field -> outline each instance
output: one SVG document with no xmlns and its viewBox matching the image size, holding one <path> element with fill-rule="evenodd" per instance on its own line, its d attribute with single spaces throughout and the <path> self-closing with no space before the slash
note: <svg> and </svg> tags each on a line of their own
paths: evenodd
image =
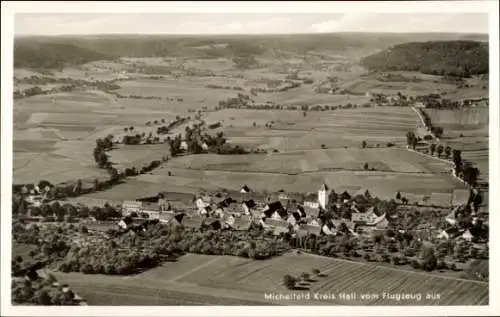
<svg viewBox="0 0 500 317">
<path fill-rule="evenodd" d="M 382 197 L 392 197 L 396 191 L 406 192 L 420 199 L 425 196 L 434 197 L 438 194 L 452 195 L 453 190 L 464 187 L 448 175 L 443 175 L 447 164 L 399 149 L 406 144 L 405 133 L 417 128 L 418 118 L 410 108 L 391 107 L 376 107 L 317 112 L 308 112 L 305 117 L 301 111 L 251 110 L 231 109 L 204 113 L 204 120 L 208 123 L 221 122 L 222 127 L 213 132 L 222 131 L 230 144 L 238 144 L 250 149 L 263 148 L 270 154 L 231 156 L 202 155 L 174 158 L 152 173 L 139 176 L 103 193 L 93 193 L 91 197 L 119 200 L 146 195 L 153 195 L 160 191 L 183 194 L 193 194 L 201 190 L 236 189 L 243 183 L 258 191 L 313 191 L 324 181 L 337 190 L 362 191 L 366 189 Z M 92 153 L 97 138 L 112 134 L 116 136 L 124 135 L 123 127 L 134 126 L 136 133 L 154 133 L 156 126 L 145 126 L 146 121 L 164 119 L 168 122 L 178 115 L 189 116 L 188 109 L 213 108 L 219 101 L 237 95 L 237 91 L 206 88 L 207 83 L 225 86 L 241 86 L 246 89 L 263 78 L 273 78 L 263 70 L 243 71 L 243 78 L 234 78 L 224 70 L 224 77 L 177 77 L 166 74 L 163 79 L 149 79 L 140 74 L 128 81 L 120 82 L 119 93 L 123 95 L 158 96 L 163 100 L 117 98 L 101 91 L 80 91 L 27 98 L 17 101 L 14 110 L 14 182 L 25 182 L 43 179 L 56 182 L 85 178 L 107 177 L 106 173 L 96 168 Z M 119 146 L 110 153 L 111 161 L 118 167 L 140 167 L 169 154 L 166 144 L 157 145 Z M 296 98 L 308 99 L 311 104 L 326 104 L 333 105 L 361 102 L 357 96 L 315 94 L 311 88 L 304 86 L 281 93 L 263 93 L 255 98 L 280 103 L 293 103 Z M 163 62 L 160 60 L 146 60 L 146 65 Z M 366 140 L 368 149 L 361 149 L 361 142 Z M 283 79 L 285 74 L 273 74 L 275 78 Z M 388 148 L 386 143 L 393 143 L 396 147 Z M 184 132 L 181 126 L 174 133 Z M 272 128 L 266 128 L 265 124 L 272 124 Z M 366 162 L 369 170 L 363 170 Z M 210 60 L 204 67 L 209 68 Z M 109 67 L 119 67 L 111 63 Z M 319 78 L 317 73 L 309 72 Z"/>
<path fill-rule="evenodd" d="M 300 255 L 289 254 L 266 261 L 257 261 L 233 257 L 189 255 L 180 258 L 177 262 L 169 262 L 158 268 L 130 277 L 84 275 L 77 273 L 66 274 L 57 272 L 56 277 L 63 283 L 67 283 L 91 305 L 161 305 L 214 305 L 218 304 L 235 305 L 291 304 L 296 305 L 477 305 L 488 305 L 488 283 L 468 281 L 455 278 L 440 277 L 432 274 L 413 272 L 304 254 Z M 304 272 L 310 272 L 315 268 L 319 269 L 323 276 L 313 277 L 314 281 L 301 285 L 302 289 L 293 292 L 300 294 L 310 294 L 310 300 L 276 301 L 266 300 L 264 295 L 275 292 L 289 293 L 282 284 L 283 276 L 287 274 L 297 276 Z M 421 294 L 421 299 L 400 300 L 383 298 L 382 292 L 394 294 Z M 315 299 L 314 294 L 329 295 L 334 294 L 336 298 Z M 354 293 L 356 297 L 349 300 L 340 298 L 341 293 L 349 294 Z"/>
</svg>

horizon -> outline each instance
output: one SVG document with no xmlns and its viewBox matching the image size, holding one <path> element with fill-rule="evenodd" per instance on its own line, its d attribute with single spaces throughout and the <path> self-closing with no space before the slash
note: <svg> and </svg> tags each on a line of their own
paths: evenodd
<svg viewBox="0 0 500 317">
<path fill-rule="evenodd" d="M 251 33 L 240 33 L 236 34 L 232 33 L 195 34 L 165 33 L 108 33 L 68 34 L 47 34 L 49 35 L 41 34 L 14 34 L 14 38 L 23 37 L 48 37 L 52 38 L 61 37 L 139 37 L 144 36 L 161 37 L 165 36 L 180 37 L 199 37 L 222 36 L 247 36 L 251 37 L 268 36 L 282 36 L 305 35 L 317 35 L 321 36 L 334 35 L 363 34 L 403 35 L 407 34 L 416 35 L 434 34 L 453 35 L 489 35 L 489 32 L 430 32 L 432 31 L 424 32 L 385 32 L 375 31 L 371 32 L 367 31 L 350 31 L 346 32 L 330 32 L 316 33 L 312 32 L 306 33 L 263 33 L 259 34 Z"/>
<path fill-rule="evenodd" d="M 186 36 L 227 35 L 277 35 L 356 33 L 409 34 L 420 33 L 489 34 L 488 13 L 351 13 L 283 13 L 279 14 L 267 13 L 233 13 L 229 14 L 213 13 L 159 13 L 63 14 L 17 14 L 14 21 L 14 36 L 44 36 L 139 35 L 182 35 Z"/>
</svg>

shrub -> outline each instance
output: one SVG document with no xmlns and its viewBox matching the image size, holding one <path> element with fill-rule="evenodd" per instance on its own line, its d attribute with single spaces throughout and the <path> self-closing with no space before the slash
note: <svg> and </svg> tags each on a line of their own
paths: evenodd
<svg viewBox="0 0 500 317">
<path fill-rule="evenodd" d="M 421 263 L 417 260 L 412 260 L 411 264 L 412 268 L 416 269 L 420 269 L 421 267 Z"/>
<path fill-rule="evenodd" d="M 289 275 L 285 275 L 283 279 L 283 283 L 284 285 L 287 289 L 291 290 L 295 288 L 296 280 L 293 276 Z"/>
</svg>

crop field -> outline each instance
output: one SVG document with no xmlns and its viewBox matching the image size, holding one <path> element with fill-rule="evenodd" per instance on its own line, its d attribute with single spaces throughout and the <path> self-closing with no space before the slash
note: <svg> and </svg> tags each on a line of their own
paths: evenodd
<svg viewBox="0 0 500 317">
<path fill-rule="evenodd" d="M 373 168 L 377 171 L 404 173 L 442 173 L 448 165 L 443 162 L 431 159 L 397 148 L 375 148 L 371 149 L 351 148 L 336 148 L 324 150 L 294 151 L 264 155 L 257 154 L 241 155 L 223 155 L 208 154 L 175 158 L 168 164 L 168 168 L 203 170 L 208 171 L 212 170 L 231 171 L 239 172 L 297 174 L 321 171 L 344 170 L 363 170 L 363 166 L 366 162 L 369 168 Z"/>
<path fill-rule="evenodd" d="M 218 256 L 207 256 L 187 254 L 175 262 L 168 262 L 159 267 L 134 276 L 124 277 L 57 273 L 56 277 L 63 283 L 67 283 L 88 301 L 89 305 L 112 305 L 129 304 L 150 305 L 161 304 L 180 305 L 188 303 L 208 305 L 218 303 L 237 305 L 289 304 L 298 305 L 488 305 L 488 283 L 468 281 L 449 277 L 441 277 L 431 274 L 415 272 L 304 254 L 300 255 L 288 254 L 265 261 L 258 261 L 234 257 Z M 303 272 L 310 273 L 312 269 L 319 269 L 322 274 L 301 285 L 302 289 L 293 291 L 297 293 L 310 293 L 310 299 L 291 301 L 274 301 L 266 300 L 264 294 L 275 292 L 288 292 L 282 284 L 283 276 L 287 274 L 298 276 Z M 384 298 L 382 292 L 395 294 L 407 293 L 422 294 L 421 300 L 397 300 Z M 357 297 L 347 301 L 338 297 L 340 293 L 354 293 Z M 314 299 L 314 293 L 325 294 L 335 294 L 336 298 Z M 433 294 L 435 298 L 429 298 L 426 294 Z"/>
<path fill-rule="evenodd" d="M 408 108 L 380 108 L 347 109 L 321 112 L 310 112 L 304 117 L 301 111 L 246 110 L 238 110 L 232 109 L 208 113 L 205 120 L 209 122 L 221 122 L 224 133 L 230 142 L 246 145 L 250 147 L 260 147 L 282 151 L 286 151 L 310 149 L 319 149 L 323 143 L 326 148 L 339 147 L 360 147 L 362 141 L 366 140 L 369 146 L 384 146 L 389 142 L 403 144 L 406 132 L 415 129 L 417 123 L 415 114 Z M 264 127 L 266 123 L 272 123 L 271 129 Z"/>
<path fill-rule="evenodd" d="M 92 153 L 96 139 L 111 134 L 116 135 L 123 134 L 123 127 L 142 125 L 147 121 L 162 118 L 170 121 L 178 114 L 157 109 L 138 108 L 136 104 L 141 104 L 144 100 L 139 100 L 134 104 L 127 100 L 114 100 L 111 96 L 95 91 L 77 91 L 50 95 L 40 95 L 25 99 L 16 100 L 14 108 L 14 138 L 13 142 L 14 160 L 14 183 L 28 182 L 43 179 L 53 182 L 68 181 L 88 177 L 97 177 L 108 174 L 97 169 L 93 160 Z"/>
</svg>

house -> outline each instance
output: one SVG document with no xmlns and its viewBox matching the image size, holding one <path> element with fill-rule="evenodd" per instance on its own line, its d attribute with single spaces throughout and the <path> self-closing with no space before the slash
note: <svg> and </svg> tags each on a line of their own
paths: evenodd
<svg viewBox="0 0 500 317">
<path fill-rule="evenodd" d="M 283 207 L 283 206 L 280 201 L 276 201 L 271 203 L 266 204 L 266 205 L 263 210 L 263 214 L 264 218 L 270 218 L 274 215 L 275 215 L 277 211 L 281 211 L 282 214 L 284 210 L 286 214 L 286 212 Z M 281 217 L 278 217 L 278 219 L 281 219 Z M 278 212 L 278 216 L 280 215 Z"/>
<path fill-rule="evenodd" d="M 181 141 L 180 145 L 179 149 L 180 147 L 180 150 L 185 151 L 187 151 L 189 147 L 188 146 L 187 142 L 185 141 Z"/>
<path fill-rule="evenodd" d="M 250 215 L 252 210 L 256 207 L 256 204 L 254 200 L 246 200 L 248 201 L 243 201 L 242 204 L 243 213 L 246 215 Z"/>
<path fill-rule="evenodd" d="M 453 239 L 460 235 L 460 230 L 456 227 L 451 227 L 442 231 L 438 234 L 437 238 L 442 239 L 447 239 L 445 240 Z"/>
<path fill-rule="evenodd" d="M 309 226 L 319 227 L 320 225 L 320 224 L 316 219 L 312 219 L 308 221 L 307 224 Z"/>
<path fill-rule="evenodd" d="M 155 203 L 143 203 L 142 206 L 141 212 L 143 212 L 149 215 L 149 218 L 155 219 L 159 219 L 159 216 L 161 212 L 161 206 Z"/>
<path fill-rule="evenodd" d="M 240 192 L 241 193 L 248 193 L 250 192 L 250 188 L 245 184 L 241 187 Z"/>
<path fill-rule="evenodd" d="M 200 197 L 195 200 L 195 204 L 197 208 L 198 209 L 200 210 L 205 208 L 209 206 L 211 204 L 207 200 Z"/>
<path fill-rule="evenodd" d="M 213 213 L 213 215 L 214 217 L 223 218 L 226 213 L 225 213 L 223 208 L 219 207 L 218 209 L 217 207 Z"/>
<path fill-rule="evenodd" d="M 210 215 L 211 211 L 212 213 L 212 208 L 208 205 L 205 207 L 199 208 L 198 210 L 198 214 L 202 216 L 206 216 Z"/>
<path fill-rule="evenodd" d="M 466 230 L 462 235 L 461 237 L 465 240 L 471 242 L 474 237 L 471 232 L 470 230 Z"/>
<path fill-rule="evenodd" d="M 287 223 L 294 225 L 298 223 L 300 221 L 301 217 L 301 215 L 297 212 L 293 212 L 293 213 L 289 215 L 286 221 L 287 221 Z"/>
<path fill-rule="evenodd" d="M 241 217 L 243 218 L 236 218 L 234 222 L 231 227 L 234 230 L 244 231 L 249 229 L 252 224 L 252 222 L 250 219 Z"/>
<path fill-rule="evenodd" d="M 384 217 L 379 220 L 381 221 L 376 221 L 375 226 L 378 229 L 386 229 L 389 224 L 389 222 L 385 216 L 385 214 L 382 216 Z"/>
<path fill-rule="evenodd" d="M 351 221 L 355 223 L 364 224 L 368 224 L 372 223 L 377 219 L 376 215 L 372 212 L 367 212 L 365 213 L 352 213 L 351 217 Z"/>
<path fill-rule="evenodd" d="M 202 142 L 201 147 L 204 151 L 207 151 L 209 148 L 206 142 Z"/>
<path fill-rule="evenodd" d="M 457 223 L 456 217 L 458 210 L 459 212 L 460 206 L 457 206 L 447 215 L 445 219 L 449 224 L 453 226 Z"/>
<path fill-rule="evenodd" d="M 118 223 L 119 228 L 123 229 L 124 230 L 128 228 L 133 222 L 132 218 L 128 217 L 123 217 Z"/>
<path fill-rule="evenodd" d="M 127 213 L 137 212 L 135 213 L 137 213 L 141 211 L 142 209 L 142 202 L 140 201 L 133 201 L 125 200 L 122 205 L 123 210 Z"/>
<path fill-rule="evenodd" d="M 319 204 L 318 202 L 310 201 L 305 201 L 304 203 L 304 207 L 307 207 L 313 209 L 317 209 L 319 208 Z"/>
<path fill-rule="evenodd" d="M 229 197 L 230 198 L 226 198 L 221 201 L 217 203 L 217 207 L 222 208 L 228 208 L 233 202 L 237 202 L 235 200 Z"/>
<path fill-rule="evenodd" d="M 301 218 L 305 218 L 307 215 L 305 209 L 302 205 L 297 205 L 296 208 L 296 212 L 299 213 L 299 214 Z"/>
<path fill-rule="evenodd" d="M 324 183 L 323 184 L 318 191 L 318 202 L 320 207 L 324 209 L 326 209 L 326 205 L 328 204 L 328 198 L 329 190 L 328 186 Z"/>
<path fill-rule="evenodd" d="M 234 215 L 231 215 L 227 216 L 224 220 L 225 224 L 230 227 L 232 228 L 234 226 L 236 219 Z"/>
<path fill-rule="evenodd" d="M 340 200 L 345 203 L 347 203 L 350 199 L 351 201 L 351 195 L 346 191 L 344 191 L 340 196 Z"/>
</svg>

